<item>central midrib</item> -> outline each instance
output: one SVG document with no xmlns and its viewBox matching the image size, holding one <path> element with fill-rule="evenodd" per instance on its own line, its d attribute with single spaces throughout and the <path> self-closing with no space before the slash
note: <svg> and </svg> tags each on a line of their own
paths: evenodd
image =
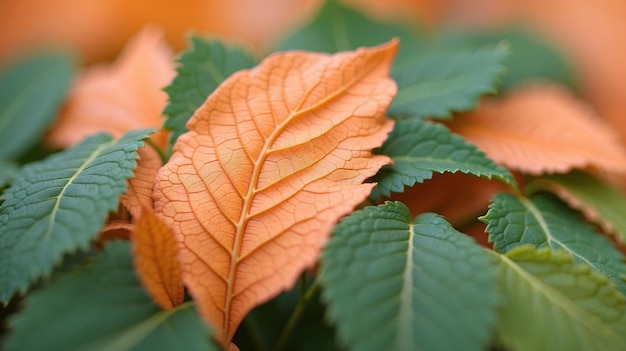
<svg viewBox="0 0 626 351">
<path fill-rule="evenodd" d="M 280 124 L 275 129 L 264 144 L 258 159 L 254 164 L 252 177 L 243 203 L 239 221 L 236 226 L 235 239 L 231 253 L 231 260 L 229 268 L 225 298 L 223 327 L 225 335 L 229 340 L 231 336 L 230 323 L 230 313 L 234 292 L 235 280 L 238 269 L 239 259 L 241 255 L 242 243 L 244 232 L 247 225 L 249 212 L 254 199 L 261 170 L 269 152 L 271 147 L 284 130 L 288 124 L 301 115 L 325 105 L 329 101 L 334 99 L 352 86 L 364 76 L 369 73 L 369 70 L 365 70 L 360 74 L 356 75 L 353 79 L 332 94 L 306 109 L 301 109 L 306 100 L 317 85 L 313 85 L 302 98 L 297 108 Z"/>
</svg>

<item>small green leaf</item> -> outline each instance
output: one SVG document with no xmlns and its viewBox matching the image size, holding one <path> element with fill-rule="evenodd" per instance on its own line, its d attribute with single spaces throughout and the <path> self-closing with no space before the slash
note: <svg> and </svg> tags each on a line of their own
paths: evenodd
<svg viewBox="0 0 626 351">
<path fill-rule="evenodd" d="M 626 282 L 620 278 L 626 271 L 623 254 L 613 246 L 609 240 L 598 233 L 576 213 L 550 194 L 539 194 L 528 199 L 502 193 L 494 195 L 488 213 L 480 219 L 487 223 L 486 230 L 489 234 L 489 240 L 494 243 L 494 250 L 501 253 L 505 253 L 518 246 L 530 244 L 540 248 L 546 247 L 567 252 L 578 262 L 586 264 L 595 270 L 605 275 L 615 283 L 622 292 L 626 293 Z"/>
<path fill-rule="evenodd" d="M 349 216 L 336 226 L 330 241 L 322 255 L 322 270 L 320 278 L 324 286 L 323 296 L 328 302 L 329 318 L 336 323 L 338 334 L 349 350 L 484 350 L 496 321 L 498 296 L 491 264 L 485 252 L 468 237 L 458 232 L 439 216 L 431 213 L 420 215 L 412 222 L 408 207 L 398 202 L 389 202 L 377 207 L 368 207 Z"/>
<path fill-rule="evenodd" d="M 16 181 L 4 193 L 0 199 L 5 200 L 0 207 L 0 301 L 8 301 L 15 292 L 25 292 L 31 281 L 45 275 L 49 274 L 65 253 L 86 247 L 102 227 L 108 213 L 117 209 L 119 196 L 126 191 L 126 180 L 133 175 L 132 169 L 136 166 L 137 149 L 143 146 L 142 140 L 148 136 L 149 131 L 133 131 L 114 141 L 110 135 L 101 134 L 91 137 L 70 149 L 24 167 L 16 177 Z"/>
<path fill-rule="evenodd" d="M 575 171 L 568 174 L 559 174 L 549 175 L 533 181 L 531 186 L 536 189 L 553 191 L 572 206 L 580 210 L 589 215 L 588 219 L 615 233 L 621 241 L 626 241 L 626 197 L 623 196 L 621 191 L 602 181 L 589 174 L 578 171 Z M 561 189 L 565 191 L 568 195 L 562 194 Z"/>
<path fill-rule="evenodd" d="M 416 31 L 410 28 L 388 23 L 377 22 L 370 19 L 357 12 L 342 5 L 337 0 L 328 0 L 313 21 L 305 27 L 294 33 L 283 41 L 278 47 L 278 51 L 295 50 L 304 50 L 318 52 L 334 53 L 340 51 L 353 50 L 359 47 L 380 45 L 396 37 L 400 38 L 400 49 L 395 61 L 402 61 L 413 56 L 417 49 L 418 37 Z"/>
<path fill-rule="evenodd" d="M 554 45 L 550 45 L 531 33 L 518 29 L 508 29 L 502 32 L 480 33 L 462 33 L 448 34 L 447 37 L 436 40 L 439 45 L 449 48 L 477 48 L 504 42 L 510 46 L 509 54 L 502 63 L 506 66 L 506 73 L 502 78 L 501 90 L 506 91 L 523 83 L 539 79 L 543 81 L 550 81 L 574 88 L 576 84 L 574 71 L 571 65 L 560 52 L 556 51 Z"/>
<path fill-rule="evenodd" d="M 26 309 L 11 320 L 12 332 L 8 337 L 5 345 L 7 350 L 114 350 L 118 351 L 135 350 L 219 350 L 210 340 L 211 334 L 208 328 L 199 318 L 192 303 L 188 302 L 166 311 L 160 309 L 152 303 L 136 276 L 133 270 L 129 243 L 111 241 L 92 265 L 76 272 L 62 275 L 60 279 L 29 296 L 25 301 Z"/>
<path fill-rule="evenodd" d="M 388 155 L 394 162 L 392 166 L 383 167 L 373 180 L 378 182 L 372 193 L 371 198 L 378 198 L 378 196 L 389 196 L 391 192 L 403 192 L 405 186 L 411 186 L 431 178 L 434 172 L 459 172 L 490 178 L 494 177 L 514 187 L 515 181 L 509 172 L 486 157 L 484 153 L 457 135 L 452 134 L 444 125 L 416 119 L 398 120 L 392 132 L 381 148 L 375 150 L 376 154 Z"/>
<path fill-rule="evenodd" d="M 450 117 L 451 113 L 465 111 L 475 108 L 480 96 L 486 93 L 495 93 L 498 79 L 504 71 L 503 63 L 509 51 L 502 45 L 491 47 L 486 47 L 476 50 L 430 50 L 411 61 L 405 62 L 394 69 L 393 76 L 398 85 L 398 92 L 388 110 L 388 115 L 394 117 L 428 117 L 445 118 Z"/>
<path fill-rule="evenodd" d="M 498 257 L 499 275 L 506 299 L 506 303 L 502 309 L 497 331 L 502 342 L 513 350 L 523 351 L 585 350 L 620 351 L 626 349 L 626 300 L 613 283 L 587 266 L 578 264 L 565 252 L 546 249 L 535 250 L 532 246 L 521 246 L 510 251 L 505 255 L 499 255 L 490 250 L 494 257 Z"/>
<path fill-rule="evenodd" d="M 172 132 L 170 139 L 170 148 L 177 138 L 187 130 L 185 126 L 188 120 L 199 106 L 203 103 L 219 84 L 235 72 L 243 69 L 252 67 L 255 63 L 255 59 L 248 53 L 242 49 L 233 47 L 226 47 L 221 41 L 210 41 L 194 35 L 190 39 L 190 48 L 179 57 L 178 62 L 177 75 L 169 86 L 164 89 L 169 94 L 169 102 L 163 111 L 168 117 L 164 126 Z"/>
<path fill-rule="evenodd" d="M 70 85 L 73 73 L 73 62 L 71 58 L 62 54 L 46 54 L 20 61 L 5 69 L 0 75 L 0 139 L 2 143 L 0 150 L 0 159 L 15 159 L 30 148 L 41 138 L 56 116 L 58 109 L 65 98 Z"/>
</svg>

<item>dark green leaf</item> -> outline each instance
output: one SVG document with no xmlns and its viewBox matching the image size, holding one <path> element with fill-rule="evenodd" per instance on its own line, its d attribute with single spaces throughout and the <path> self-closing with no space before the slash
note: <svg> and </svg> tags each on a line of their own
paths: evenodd
<svg viewBox="0 0 626 351">
<path fill-rule="evenodd" d="M 485 252 L 468 237 L 456 231 L 443 218 L 431 213 L 420 215 L 412 222 L 408 207 L 398 202 L 388 202 L 378 207 L 368 207 L 349 216 L 336 226 L 332 238 L 322 254 L 322 270 L 320 278 L 324 286 L 323 296 L 328 302 L 329 317 L 336 325 L 341 340 L 352 350 L 484 350 L 496 321 L 496 310 L 498 298 L 492 266 Z"/>
<path fill-rule="evenodd" d="M 164 89 L 169 94 L 169 102 L 163 113 L 168 116 L 164 126 L 171 131 L 170 148 L 178 137 L 187 130 L 185 126 L 188 120 L 198 108 L 216 88 L 219 84 L 235 72 L 243 69 L 252 67 L 255 63 L 255 59 L 247 52 L 239 48 L 226 47 L 221 41 L 210 41 L 194 35 L 190 39 L 191 47 L 179 57 L 178 62 L 177 75 L 169 86 Z"/>
<path fill-rule="evenodd" d="M 100 134 L 89 138 L 72 148 L 41 161 L 29 164 L 22 169 L 16 177 L 16 181 L 4 193 L 1 198 L 4 202 L 0 206 L 0 301 L 8 301 L 15 292 L 25 292 L 32 280 L 49 274 L 65 253 L 86 247 L 102 227 L 108 212 L 117 209 L 119 196 L 126 191 L 126 180 L 133 175 L 132 169 L 136 166 L 137 150 L 143 143 L 149 132 L 145 131 L 137 131 L 128 133 L 116 141 L 110 135 Z"/>
<path fill-rule="evenodd" d="M 396 61 L 401 61 L 412 57 L 417 50 L 418 37 L 416 31 L 411 28 L 371 20 L 363 15 L 344 6 L 334 0 L 328 0 L 313 21 L 305 27 L 290 36 L 279 45 L 278 50 L 283 51 L 297 49 L 318 52 L 334 53 L 340 51 L 353 50 L 359 47 L 374 46 L 387 42 L 395 37 L 400 38 L 400 49 Z"/>
<path fill-rule="evenodd" d="M 46 54 L 21 61 L 5 69 L 0 75 L 0 139 L 2 143 L 0 150 L 0 159 L 14 159 L 18 157 L 40 139 L 57 115 L 57 111 L 67 94 L 73 73 L 73 61 L 67 55 L 57 54 Z"/>
<path fill-rule="evenodd" d="M 553 191 L 572 206 L 583 211 L 589 219 L 600 225 L 610 232 L 614 232 L 622 241 L 626 241 L 626 199 L 621 191 L 589 174 L 578 171 L 575 171 L 568 174 L 556 174 L 543 177 L 532 182 L 532 188 Z"/>
<path fill-rule="evenodd" d="M 510 53 L 502 63 L 505 65 L 507 73 L 502 77 L 501 89 L 505 91 L 523 83 L 534 80 L 550 81 L 570 87 L 575 87 L 574 71 L 571 65 L 560 52 L 556 51 L 555 46 L 549 44 L 525 31 L 518 29 L 510 29 L 504 32 L 494 33 L 457 33 L 438 40 L 438 45 L 450 48 L 476 48 L 506 42 L 510 47 Z"/>
<path fill-rule="evenodd" d="M 509 172 L 486 157 L 484 153 L 457 135 L 452 134 L 444 125 L 416 119 L 398 120 L 392 132 L 381 148 L 375 150 L 376 153 L 386 155 L 392 158 L 394 165 L 385 167 L 372 179 L 378 182 L 372 193 L 371 198 L 377 198 L 381 195 L 389 196 L 391 192 L 403 192 L 405 186 L 411 186 L 431 178 L 434 172 L 459 172 L 490 178 L 495 177 L 514 187 L 515 181 Z"/>
<path fill-rule="evenodd" d="M 503 45 L 492 47 L 486 47 L 476 50 L 431 50 L 412 60 L 399 65 L 393 72 L 393 76 L 398 85 L 398 92 L 388 111 L 388 115 L 394 117 L 410 116 L 421 117 L 434 117 L 441 118 L 450 117 L 451 112 L 458 112 L 470 110 L 476 107 L 479 97 L 486 93 L 496 93 L 495 89 L 498 79 L 504 71 L 503 63 L 507 55 L 507 51 Z"/>
<path fill-rule="evenodd" d="M 512 350 L 523 351 L 587 350 L 617 351 L 626 350 L 626 300 L 613 283 L 604 276 L 581 264 L 577 264 L 566 252 L 558 251 L 554 252 L 546 248 L 537 251 L 531 245 L 516 247 L 503 256 L 490 251 L 497 259 L 500 270 L 500 279 L 506 301 L 502 308 L 497 330 L 501 341 Z"/>
<path fill-rule="evenodd" d="M 12 182 L 19 169 L 18 165 L 10 161 L 6 161 L 0 160 L 0 190 Z"/>
<path fill-rule="evenodd" d="M 11 320 L 13 329 L 6 342 L 6 350 L 152 350 L 219 350 L 210 340 L 211 333 L 198 316 L 192 303 L 188 302 L 166 311 L 159 309 L 150 299 L 139 282 L 133 270 L 129 243 L 111 242 L 93 265 L 71 274 L 62 275 L 59 279 L 43 289 L 35 292 L 25 300 L 26 309 Z"/>
<path fill-rule="evenodd" d="M 490 206 L 487 214 L 480 218 L 488 224 L 486 230 L 489 234 L 489 240 L 494 243 L 494 251 L 505 253 L 518 246 L 530 244 L 540 248 L 546 247 L 567 252 L 578 262 L 586 264 L 595 270 L 609 277 L 619 288 L 622 292 L 626 293 L 626 282 L 621 278 L 626 271 L 623 254 L 613 246 L 609 240 L 598 233 L 575 212 L 570 209 L 566 205 L 550 194 L 538 194 L 529 199 L 502 193 L 495 195 Z"/>
</svg>

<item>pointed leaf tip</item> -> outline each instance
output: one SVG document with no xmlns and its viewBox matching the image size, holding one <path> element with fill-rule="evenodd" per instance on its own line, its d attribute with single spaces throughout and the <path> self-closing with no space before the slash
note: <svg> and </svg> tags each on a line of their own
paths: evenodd
<svg viewBox="0 0 626 351">
<path fill-rule="evenodd" d="M 293 285 L 301 271 L 314 263 L 334 224 L 367 197 L 373 186 L 364 182 L 390 161 L 388 157 L 371 153 L 372 149 L 381 145 L 393 127 L 394 122 L 385 118 L 385 113 L 396 91 L 396 85 L 388 76 L 398 44 L 397 39 L 380 46 L 332 55 L 300 52 L 276 53 L 255 68 L 238 72 L 222 83 L 197 111 L 187 124 L 189 130 L 176 141 L 170 161 L 158 172 L 154 195 L 156 212 L 174 231 L 180 247 L 184 281 L 205 319 L 216 328 L 226 344 L 247 312 L 255 306 Z"/>
</svg>

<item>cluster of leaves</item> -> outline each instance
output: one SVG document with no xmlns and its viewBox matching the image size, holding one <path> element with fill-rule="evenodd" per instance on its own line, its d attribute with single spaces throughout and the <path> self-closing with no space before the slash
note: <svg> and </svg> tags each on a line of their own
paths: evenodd
<svg viewBox="0 0 626 351">
<path fill-rule="evenodd" d="M 424 39 L 417 29 L 376 22 L 330 1 L 311 24 L 282 41 L 274 54 L 263 60 L 221 42 L 191 37 L 191 47 L 180 56 L 176 79 L 166 88 L 169 98 L 164 126 L 171 132 L 166 146 L 147 138 L 153 129 L 132 130 L 118 138 L 99 133 L 68 149 L 30 163 L 32 150 L 53 120 L 68 91 L 73 73 L 71 60 L 61 55 L 47 55 L 19 62 L 0 77 L 0 133 L 6 146 L 0 150 L 0 303 L 24 304 L 24 310 L 10 317 L 5 349 L 174 349 L 265 348 L 377 350 L 484 350 L 493 345 L 522 350 L 623 350 L 626 346 L 626 267 L 623 254 L 605 233 L 615 233 L 618 242 L 626 236 L 625 199 L 607 183 L 581 168 L 623 173 L 626 157 L 614 142 L 597 143 L 611 158 L 605 163 L 574 140 L 551 144 L 549 136 L 520 151 L 514 132 L 488 118 L 508 119 L 507 114 L 457 114 L 475 109 L 482 94 L 511 91 L 529 79 L 539 77 L 568 87 L 574 83 L 562 59 L 539 42 L 517 31 L 498 35 L 452 35 Z M 442 173 L 462 173 L 502 182 L 504 190 L 493 197 L 487 213 L 481 217 L 493 248 L 484 248 L 440 215 L 425 212 L 413 217 L 411 207 L 400 201 L 384 201 Z M 111 213 L 118 210 L 121 196 L 131 234 L 130 242 L 106 240 L 102 234 Z M 145 172 L 142 150 L 161 147 L 163 163 Z M 573 126 L 595 139 L 597 130 L 566 120 L 557 128 Z M 498 144 L 476 132 L 490 129 L 492 138 L 507 132 Z M 489 150 L 506 151 L 507 146 L 524 155 L 517 158 Z M 525 65 L 526 57 L 540 58 L 536 66 Z M 520 173 L 517 180 L 505 166 Z M 375 205 L 353 209 L 368 202 Z"/>
</svg>

